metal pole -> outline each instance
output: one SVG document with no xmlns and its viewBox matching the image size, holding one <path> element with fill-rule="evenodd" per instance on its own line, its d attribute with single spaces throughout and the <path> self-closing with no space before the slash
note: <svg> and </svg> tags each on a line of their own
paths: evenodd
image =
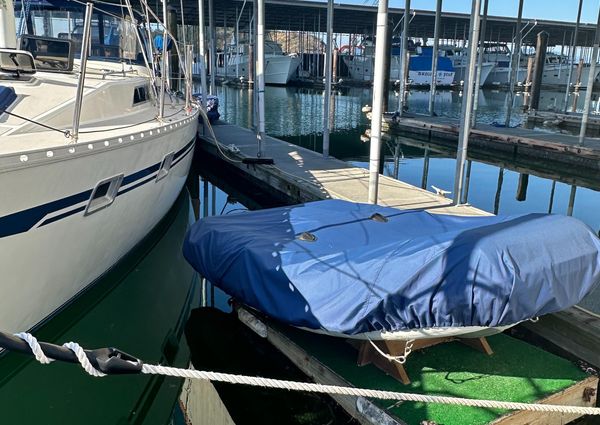
<svg viewBox="0 0 600 425">
<path fill-rule="evenodd" d="M 159 119 L 162 119 L 164 116 L 164 107 L 166 86 L 168 77 L 167 66 L 167 53 L 166 51 L 168 42 L 167 29 L 166 18 L 167 20 L 167 0 L 162 0 L 163 4 L 162 12 L 163 26 L 162 44 L 161 77 L 161 83 L 159 103 Z"/>
<path fill-rule="evenodd" d="M 431 70 L 432 70 L 430 90 L 429 103 L 429 113 L 432 117 L 434 114 L 434 106 L 437 78 L 438 53 L 439 43 L 439 34 L 441 17 L 442 5 L 442 0 L 437 0 L 435 17 L 434 36 L 434 40 L 432 56 L 432 65 Z"/>
<path fill-rule="evenodd" d="M 185 66 L 185 107 L 186 111 L 190 111 L 191 93 L 191 74 L 192 64 L 191 66 L 193 50 L 191 45 L 186 45 Z"/>
<path fill-rule="evenodd" d="M 556 181 L 554 179 L 552 182 L 550 197 L 549 201 L 548 214 L 551 214 L 553 209 L 554 198 L 556 185 Z"/>
<path fill-rule="evenodd" d="M 333 0 L 328 0 L 327 13 L 327 41 L 325 57 L 325 89 L 324 98 L 323 121 L 323 157 L 326 158 L 329 156 L 330 132 L 329 122 L 330 110 L 331 87 L 332 79 L 332 51 L 333 39 L 332 35 L 333 31 L 333 22 L 334 4 Z"/>
<path fill-rule="evenodd" d="M 508 102 L 505 123 L 505 127 L 510 127 L 510 123 L 513 104 L 515 87 L 516 73 L 519 66 L 518 60 L 520 56 L 521 44 L 521 25 L 523 6 L 524 0 L 519 0 L 518 14 L 515 32 L 514 45 L 514 51 L 512 52 L 510 76 L 509 81 L 509 85 Z"/>
<path fill-rule="evenodd" d="M 265 62 L 264 43 L 265 19 L 265 0 L 257 0 L 257 49 L 256 74 L 257 80 L 258 124 L 257 133 L 258 149 L 257 156 L 262 156 L 263 152 L 263 146 L 265 135 L 265 108 L 264 101 L 265 79 L 264 73 L 265 69 L 264 60 Z"/>
<path fill-rule="evenodd" d="M 388 28 L 388 0 L 379 0 L 377 18 L 376 46 L 375 47 L 375 64 L 374 71 L 372 108 L 370 153 L 368 202 L 372 204 L 377 204 L 379 172 L 381 137 L 381 129 L 383 110 L 383 97 L 388 95 L 384 91 L 385 82 L 383 81 L 384 73 L 383 65 L 385 61 L 384 54 Z"/>
<path fill-rule="evenodd" d="M 571 187 L 569 201 L 567 211 L 567 216 L 572 216 L 573 214 L 575 198 L 577 186 L 573 185 Z"/>
<path fill-rule="evenodd" d="M 465 183 L 463 194 L 462 198 L 461 203 L 466 204 L 468 201 L 468 194 L 470 186 L 471 172 L 472 166 L 472 162 L 471 160 L 467 160 L 466 170 Z"/>
<path fill-rule="evenodd" d="M 215 74 L 216 72 L 216 34 L 214 24 L 214 13 L 213 0 L 208 0 L 209 25 L 210 43 L 210 52 L 209 56 L 210 62 L 210 94 L 215 96 L 216 92 Z"/>
<path fill-rule="evenodd" d="M 206 64 L 205 53 L 206 55 L 205 30 L 204 7 L 204 0 L 198 0 L 199 26 L 199 50 L 198 57 L 200 66 L 201 82 L 201 87 L 202 103 L 204 107 L 206 107 L 207 101 L 207 87 Z"/>
<path fill-rule="evenodd" d="M 421 184 L 421 188 L 426 190 L 427 186 L 429 169 L 429 149 L 427 146 L 424 151 L 424 160 L 422 177 Z"/>
<path fill-rule="evenodd" d="M 74 107 L 73 126 L 71 134 L 72 142 L 76 143 L 78 139 L 80 121 L 83 97 L 84 86 L 86 73 L 87 60 L 89 52 L 89 48 L 91 35 L 91 23 L 93 8 L 93 4 L 88 2 L 86 5 L 86 9 L 82 39 L 80 62 L 80 70 Z"/>
<path fill-rule="evenodd" d="M 600 10 L 599 10 L 592 55 L 590 63 L 588 80 L 586 88 L 586 94 L 585 98 L 579 137 L 579 145 L 583 145 L 585 138 L 589 116 L 595 73 L 596 64 L 598 59 L 598 55 L 600 42 Z"/>
<path fill-rule="evenodd" d="M 408 59 L 408 38 L 410 6 L 410 0 L 405 0 L 404 17 L 402 37 L 401 60 L 400 64 L 401 68 L 401 72 L 399 92 L 399 98 L 398 113 L 402 116 L 404 107 L 406 86 L 407 75 L 406 74 L 408 71 L 407 67 L 405 66 Z M 378 29 L 379 32 L 379 26 Z"/>
<path fill-rule="evenodd" d="M 236 20 L 235 37 L 236 41 L 235 46 L 236 57 L 235 55 L 236 67 L 236 78 L 238 81 L 240 77 L 239 72 L 239 64 L 241 59 L 239 53 L 239 22 L 241 18 L 246 4 L 246 0 L 244 0 L 241 10 L 237 13 L 237 6 L 236 9 Z M 249 63 L 251 62 L 252 58 L 249 57 Z"/>
<path fill-rule="evenodd" d="M 228 76 L 228 57 L 230 53 L 230 50 L 228 49 L 227 40 L 227 15 L 224 11 L 223 20 L 223 58 L 224 76 L 226 80 Z"/>
<path fill-rule="evenodd" d="M 475 95 L 473 107 L 472 126 L 474 129 L 476 125 L 479 95 L 481 83 L 481 73 L 483 64 L 485 36 L 486 36 L 486 27 L 488 11 L 488 6 L 489 0 L 484 0 L 483 12 L 483 16 L 481 22 L 481 28 L 479 42 L 479 50 L 477 68 L 475 82 L 475 89 L 477 94 Z"/>
<path fill-rule="evenodd" d="M 472 107 L 473 101 L 473 94 L 477 48 L 477 41 L 479 38 L 479 24 L 481 0 L 473 0 L 470 22 L 471 32 L 469 39 L 468 68 L 468 73 L 465 77 L 463 91 L 464 93 L 459 134 L 459 144 L 457 152 L 457 158 L 454 188 L 454 203 L 458 205 L 461 201 L 461 196 L 463 184 L 463 177 L 470 131 Z"/>
<path fill-rule="evenodd" d="M 400 144 L 399 140 L 397 140 L 395 145 L 394 154 L 394 161 L 393 176 L 397 181 L 399 177 L 400 156 Z"/>
<path fill-rule="evenodd" d="M 568 99 L 570 91 L 570 86 L 572 78 L 572 74 L 574 65 L 575 51 L 575 47 L 577 44 L 578 32 L 580 21 L 582 9 L 583 0 L 580 0 L 579 2 L 577 18 L 574 32 L 573 37 L 573 41 L 570 50 L 570 59 L 568 63 L 569 67 L 565 94 L 564 107 L 564 113 L 568 112 L 567 111 L 567 107 Z"/>
</svg>

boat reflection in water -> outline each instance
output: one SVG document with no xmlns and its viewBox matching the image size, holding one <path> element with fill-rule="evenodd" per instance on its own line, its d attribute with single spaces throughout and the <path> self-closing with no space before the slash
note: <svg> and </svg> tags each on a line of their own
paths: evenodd
<svg viewBox="0 0 600 425">
<path fill-rule="evenodd" d="M 193 218 L 188 193 L 184 191 L 166 216 L 142 242 L 86 292 L 34 333 L 38 339 L 59 344 L 70 341 L 76 341 L 86 348 L 115 347 L 139 357 L 148 363 L 187 367 L 190 355 L 184 336 L 184 327 L 190 310 L 196 306 L 199 299 L 196 275 L 181 255 L 181 245 L 186 231 Z M 170 422 L 184 380 L 158 376 L 138 375 L 97 378 L 90 377 L 77 365 L 56 362 L 49 365 L 42 365 L 21 354 L 7 353 L 0 358 L 0 407 L 3 423 L 38 424 L 127 424 L 132 423 L 165 424 Z"/>
</svg>

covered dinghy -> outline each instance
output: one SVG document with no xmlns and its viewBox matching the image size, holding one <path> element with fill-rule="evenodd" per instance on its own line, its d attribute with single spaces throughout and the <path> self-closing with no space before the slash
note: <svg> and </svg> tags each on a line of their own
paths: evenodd
<svg viewBox="0 0 600 425">
<path fill-rule="evenodd" d="M 376 338 L 413 338 L 465 334 L 510 326 L 527 319 L 567 308 L 579 302 L 600 280 L 600 240 L 586 225 L 570 217 L 540 214 L 472 217 L 441 215 L 419 210 L 404 210 L 333 200 L 327 200 L 294 206 L 203 219 L 191 228 L 184 243 L 184 255 L 199 273 L 240 301 L 272 317 L 292 325 L 337 335 Z"/>
</svg>

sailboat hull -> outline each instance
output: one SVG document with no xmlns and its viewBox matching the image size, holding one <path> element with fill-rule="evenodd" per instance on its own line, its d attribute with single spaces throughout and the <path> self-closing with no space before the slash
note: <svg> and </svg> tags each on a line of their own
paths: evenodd
<svg viewBox="0 0 600 425">
<path fill-rule="evenodd" d="M 57 150 L 55 155 L 44 160 L 34 161 L 35 153 L 29 153 L 27 164 L 0 171 L 0 198 L 4 200 L 0 205 L 0 267 L 3 272 L 2 301 L 3 330 L 13 332 L 31 329 L 52 315 L 105 272 L 138 243 L 159 221 L 173 204 L 185 182 L 192 159 L 197 128 L 197 114 L 192 114 L 145 134 L 123 134 L 117 138 L 82 144 L 71 145 L 73 151 L 62 154 Z M 91 212 L 93 190 L 100 182 L 115 176 L 123 176 L 122 182 L 112 203 Z M 164 158 L 173 152 L 171 166 L 166 175 L 160 171 Z"/>
</svg>

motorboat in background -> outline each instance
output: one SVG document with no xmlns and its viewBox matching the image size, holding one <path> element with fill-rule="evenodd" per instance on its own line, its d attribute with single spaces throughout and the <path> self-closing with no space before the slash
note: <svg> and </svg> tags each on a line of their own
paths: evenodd
<svg viewBox="0 0 600 425">
<path fill-rule="evenodd" d="M 486 43 L 484 47 L 484 61 L 495 64 L 495 68 L 490 73 L 484 84 L 494 86 L 509 86 L 511 70 L 511 52 L 507 45 L 502 43 Z M 578 64 L 569 64 L 569 57 L 547 52 L 542 77 L 542 85 L 551 86 L 565 86 L 568 84 L 569 72 L 569 68 L 572 68 L 571 86 L 577 83 L 577 76 Z M 518 68 L 515 72 L 515 84 L 522 85 L 526 83 L 528 68 L 528 61 L 531 55 L 522 54 L 520 58 Z M 583 64 L 581 74 L 579 87 L 585 88 L 588 82 L 590 69 L 589 64 Z M 597 68 L 594 77 L 595 82 L 600 74 L 600 68 Z"/>
<path fill-rule="evenodd" d="M 446 45 L 439 46 L 440 55 L 449 58 L 452 62 L 455 74 L 454 75 L 454 83 L 459 84 L 463 84 L 468 70 L 468 49 L 463 47 L 458 47 Z M 496 65 L 492 62 L 483 62 L 481 67 L 480 76 L 480 87 L 484 85 L 490 74 L 494 69 Z"/>
<path fill-rule="evenodd" d="M 80 3 L 47 0 L 29 11 L 27 31 L 16 38 L 14 31 L 15 19 L 12 0 L 8 0 L 0 25 L 5 29 L 13 27 L 12 35 L 4 30 L 0 52 L 0 198 L 0 264 L 4 278 L 1 291 L 3 330 L 13 332 L 31 329 L 49 317 L 95 281 L 138 243 L 159 221 L 173 204 L 185 182 L 192 159 L 200 109 L 191 102 L 191 75 L 186 75 L 186 100 L 157 88 L 158 78 L 151 63 L 154 55 L 147 55 L 150 47 L 139 45 L 144 33 L 126 17 L 127 9 L 103 4 L 93 7 L 89 2 L 87 11 Z M 89 32 L 73 33 L 79 24 Z M 83 59 L 75 48 L 82 44 Z M 168 88 L 167 73 L 163 73 L 164 85 Z"/>
<path fill-rule="evenodd" d="M 352 79 L 362 81 L 373 81 L 375 44 L 372 38 L 366 38 L 355 48 L 362 53 L 358 55 L 343 55 L 343 60 L 347 67 Z M 428 86 L 431 82 L 432 48 L 416 46 L 411 41 L 409 47 L 410 57 L 408 75 L 409 84 L 412 86 Z M 437 77 L 436 84 L 443 86 L 450 86 L 454 81 L 455 71 L 451 60 L 442 56 L 438 56 L 437 73 Z M 394 39 L 392 46 L 392 54 L 390 62 L 390 81 L 398 81 L 401 77 L 401 65 L 402 67 L 400 39 Z"/>
<path fill-rule="evenodd" d="M 301 60 L 297 53 L 285 54 L 279 44 L 272 40 L 266 39 L 264 43 L 265 59 L 265 84 L 276 85 L 286 85 L 295 74 L 300 64 Z M 216 75 L 229 78 L 242 78 L 248 81 L 250 66 L 250 50 L 248 41 L 237 44 L 233 41 L 224 52 L 218 52 L 216 60 Z"/>
</svg>

